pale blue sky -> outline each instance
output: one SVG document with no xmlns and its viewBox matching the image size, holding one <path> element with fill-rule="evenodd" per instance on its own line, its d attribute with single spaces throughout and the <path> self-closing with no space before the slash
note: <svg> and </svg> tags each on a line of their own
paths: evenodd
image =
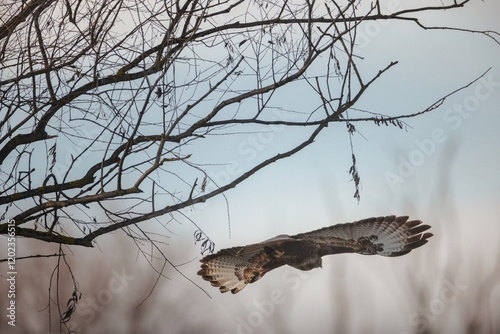
<svg viewBox="0 0 500 334">
<path fill-rule="evenodd" d="M 279 234 L 295 234 L 343 222 L 381 215 L 407 215 L 431 225 L 434 236 L 426 246 L 400 258 L 367 257 L 349 254 L 324 258 L 323 268 L 304 273 L 286 268 L 274 271 L 236 295 L 222 294 L 195 275 L 199 267 L 199 245 L 193 246 L 194 226 L 188 222 L 168 224 L 172 236 L 164 250 L 173 263 L 192 261 L 178 268 L 213 297 L 209 297 L 169 267 L 164 271 L 171 280 L 163 279 L 146 303 L 155 310 L 149 314 L 151 326 L 167 326 L 170 332 L 243 333 L 283 332 L 292 333 L 329 333 L 336 329 L 341 332 L 411 333 L 434 326 L 457 334 L 474 305 L 480 284 L 492 265 L 498 260 L 500 227 L 498 201 L 500 197 L 500 152 L 496 146 L 500 141 L 500 85 L 500 46 L 484 36 L 456 32 L 422 31 L 410 24 L 393 22 L 383 28 L 359 52 L 365 59 L 359 64 L 366 75 L 372 75 L 393 60 L 400 60 L 399 64 L 390 71 L 366 94 L 357 107 L 379 113 L 394 115 L 418 112 L 492 67 L 486 83 L 479 82 L 449 98 L 439 109 L 409 121 L 407 131 L 366 123 L 356 123 L 358 132 L 353 139 L 361 181 L 361 199 L 359 203 L 353 198 L 354 188 L 348 173 L 351 161 L 347 132 L 343 123 L 330 126 L 318 138 L 315 144 L 286 160 L 273 164 L 226 194 L 230 205 L 231 233 L 229 238 L 226 203 L 222 197 L 209 201 L 190 216 L 215 242 L 217 249 L 259 242 Z M 215 145 L 217 156 L 245 168 L 298 138 L 285 131 L 263 135 L 256 126 L 252 132 L 228 141 L 223 137 L 210 140 L 211 147 L 197 147 L 197 158 L 209 162 Z M 479 27 L 499 31 L 499 3 L 475 1 L 474 5 L 456 13 L 439 13 L 438 22 L 455 26 Z M 311 104 L 300 85 L 294 85 L 282 95 L 282 107 L 299 111 Z M 137 273 L 130 291 L 144 291 L 144 286 L 151 286 L 150 268 L 134 258 L 126 267 L 127 272 Z M 387 179 L 388 172 L 397 175 L 403 160 L 414 161 L 412 169 L 391 186 Z M 500 295 L 497 287 L 491 294 L 491 312 L 498 315 Z M 99 242 L 105 254 L 114 250 L 104 242 Z M 227 167 L 219 166 L 211 176 L 215 178 Z M 429 315 L 418 307 L 435 307 Z M 461 114 L 454 111 L 461 106 L 468 112 Z M 144 228 L 157 226 L 157 222 L 150 222 Z"/>
<path fill-rule="evenodd" d="M 198 320 L 200 313 L 214 318 L 220 333 L 235 333 L 243 321 L 259 320 L 255 304 L 269 299 L 274 289 L 281 289 L 287 302 L 276 306 L 270 318 L 261 311 L 262 325 L 251 327 L 255 333 L 279 329 L 281 321 L 289 324 L 288 331 L 299 333 L 306 331 L 325 333 L 333 328 L 343 307 L 350 319 L 348 331 L 358 331 L 369 328 L 374 332 L 391 333 L 411 332 L 423 326 L 415 305 L 406 301 L 419 295 L 406 291 L 420 286 L 430 288 L 430 301 L 435 300 L 452 279 L 467 287 L 464 291 L 458 289 L 456 302 L 445 304 L 445 309 L 427 322 L 430 326 L 444 322 L 450 333 L 456 333 L 452 323 L 460 325 L 461 313 L 474 298 L 478 284 L 497 257 L 500 229 L 498 202 L 500 198 L 500 152 L 496 146 L 500 141 L 500 66 L 500 47 L 487 37 L 459 32 L 422 31 L 410 24 L 391 22 L 362 51 L 365 70 L 373 73 L 393 59 L 401 61 L 365 97 L 357 107 L 391 115 L 416 112 L 431 104 L 440 97 L 467 83 L 492 66 L 486 82 L 479 82 L 449 98 L 439 110 L 408 121 L 408 131 L 365 124 L 355 124 L 361 134 L 354 137 L 355 150 L 362 182 L 361 202 L 352 198 L 354 187 L 347 172 L 351 163 L 347 135 L 343 125 L 329 127 L 313 145 L 290 159 L 274 164 L 227 194 L 230 203 L 231 240 L 228 236 L 225 202 L 215 200 L 195 218 L 216 243 L 217 249 L 260 241 L 282 233 L 292 234 L 338 223 L 376 215 L 399 214 L 421 219 L 433 226 L 434 236 L 426 246 L 402 258 L 392 259 L 344 255 L 325 259 L 323 268 L 309 272 L 296 289 L 294 284 L 283 282 L 286 269 L 272 273 L 235 296 L 221 295 L 207 284 L 200 283 L 214 297 L 209 301 L 201 292 L 191 289 L 194 306 L 189 313 Z M 443 24 L 500 30 L 497 16 L 500 6 L 492 1 L 477 2 L 469 8 L 439 20 Z M 401 158 L 418 161 L 412 172 L 391 188 L 386 179 L 387 172 L 397 173 Z M 185 273 L 193 273 L 199 264 L 191 263 L 186 268 Z M 477 261 L 484 261 L 484 271 L 474 270 Z M 349 302 L 346 306 L 337 287 L 346 294 Z M 492 303 L 492 313 L 500 307 L 497 303 Z M 411 282 L 408 272 L 413 273 L 416 282 Z M 375 325 L 374 318 L 383 318 Z M 465 113 L 456 112 L 462 106 Z"/>
<path fill-rule="evenodd" d="M 277 269 L 236 295 L 222 294 L 195 274 L 199 268 L 199 245 L 194 245 L 193 234 L 196 229 L 190 222 L 170 223 L 168 244 L 163 250 L 171 262 L 178 264 L 192 261 L 179 267 L 183 274 L 204 289 L 212 298 L 167 266 L 164 273 L 170 279 L 162 279 L 146 303 L 149 319 L 140 319 L 171 333 L 202 332 L 209 333 L 305 333 L 330 333 L 335 329 L 341 332 L 409 333 L 435 325 L 456 334 L 472 309 L 481 283 L 499 257 L 500 229 L 499 207 L 500 191 L 500 150 L 496 147 L 500 141 L 500 45 L 484 36 L 462 32 L 423 31 L 409 23 L 392 22 L 377 28 L 359 49 L 360 69 L 368 77 L 395 59 L 401 62 L 383 76 L 355 107 L 383 114 L 394 115 L 418 112 L 448 93 L 466 84 L 491 67 L 485 81 L 479 82 L 449 98 L 438 110 L 407 121 L 407 130 L 356 122 L 357 131 L 353 140 L 361 182 L 361 202 L 353 198 L 354 186 L 348 173 L 352 161 L 345 124 L 333 124 L 322 133 L 314 144 L 294 156 L 271 165 L 226 194 L 231 218 L 231 234 L 229 238 L 226 201 L 221 197 L 209 201 L 190 216 L 216 244 L 217 249 L 259 242 L 279 234 L 295 234 L 343 222 L 381 215 L 407 215 L 431 225 L 434 236 L 424 247 L 399 258 L 366 257 L 352 254 L 333 256 L 323 259 L 323 268 L 305 273 L 287 268 Z M 128 294 L 116 295 L 100 315 L 114 320 L 114 330 L 129 323 L 116 310 L 126 313 L 132 297 L 142 301 L 154 283 L 154 273 L 143 258 L 126 254 L 128 250 L 137 250 L 130 240 L 123 242 L 131 247 L 116 251 L 120 232 L 99 239 L 99 250 L 75 249 L 75 257 L 86 253 L 89 263 L 73 268 L 84 293 L 82 304 L 97 293 L 89 267 L 104 277 L 113 269 L 124 270 L 134 276 L 127 289 Z M 304 130 L 259 134 L 259 127 L 252 127 L 253 132 L 240 135 L 227 142 L 225 137 L 213 138 L 196 149 L 196 158 L 206 162 L 233 161 L 243 170 L 276 151 L 291 146 L 290 141 L 307 134 Z M 500 4 L 495 0 L 476 1 L 460 11 L 425 15 L 424 20 L 438 24 L 500 31 Z M 280 94 L 274 105 L 308 113 L 311 103 L 298 83 Z M 498 286 L 489 295 L 492 315 L 500 312 L 500 292 Z M 420 297 L 424 306 L 437 308 L 426 316 L 416 302 Z M 142 225 L 150 231 L 158 227 L 157 220 Z M 215 177 L 227 167 L 218 165 L 210 176 Z M 80 319 L 85 326 L 102 326 L 98 320 L 86 323 Z M 388 182 L 388 175 L 399 177 L 395 183 Z M 494 318 L 493 327 L 500 328 L 498 320 Z M 423 3 L 409 0 L 409 6 Z"/>
</svg>

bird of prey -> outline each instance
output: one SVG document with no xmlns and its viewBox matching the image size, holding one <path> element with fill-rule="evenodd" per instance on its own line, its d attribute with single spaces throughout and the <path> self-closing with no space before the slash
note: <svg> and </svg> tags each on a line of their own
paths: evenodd
<svg viewBox="0 0 500 334">
<path fill-rule="evenodd" d="M 364 255 L 378 255 L 390 257 L 400 256 L 408 253 L 412 250 L 426 244 L 433 234 L 425 231 L 429 229 L 430 225 L 422 225 L 420 220 L 408 220 L 408 216 L 387 216 L 370 218 L 350 223 L 339 224 L 309 232 L 290 236 L 283 235 L 258 243 L 245 246 L 229 248 L 207 256 L 200 260 L 202 263 L 198 275 L 209 282 L 223 293 L 230 291 L 234 294 L 240 291 L 247 285 L 255 282 L 261 278 L 268 272 L 284 265 L 288 265 L 304 271 L 322 266 L 322 256 L 333 254 L 348 253 L 356 253 Z"/>
</svg>

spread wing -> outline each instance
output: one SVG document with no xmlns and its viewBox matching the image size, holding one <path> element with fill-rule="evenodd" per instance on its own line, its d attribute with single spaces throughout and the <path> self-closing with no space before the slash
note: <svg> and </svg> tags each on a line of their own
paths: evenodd
<svg viewBox="0 0 500 334">
<path fill-rule="evenodd" d="M 202 264 L 198 274 L 205 280 L 209 281 L 213 286 L 218 287 L 222 293 L 230 291 L 236 293 L 243 289 L 247 284 L 255 282 L 259 279 L 267 272 L 285 264 L 288 256 L 284 255 L 288 252 L 282 251 L 283 247 L 290 248 L 292 244 L 299 243 L 299 241 L 292 239 L 288 236 L 280 236 L 260 243 L 241 247 L 235 247 L 222 250 L 215 254 L 208 255 L 201 260 Z"/>
<path fill-rule="evenodd" d="M 431 227 L 428 225 L 422 225 L 420 220 L 413 220 L 409 221 L 407 216 L 395 217 L 397 216 L 388 216 L 384 217 L 375 217 L 362 220 L 356 222 L 340 224 L 305 233 L 292 236 L 292 238 L 316 241 L 320 246 L 320 256 L 341 253 L 358 253 L 366 255 L 371 255 L 375 254 L 392 257 L 407 254 L 413 249 L 417 248 L 425 244 L 432 235 L 432 233 L 422 233 Z"/>
<path fill-rule="evenodd" d="M 283 235 L 260 243 L 246 246 L 224 249 L 215 254 L 209 255 L 200 260 L 202 264 L 198 274 L 222 292 L 229 292 L 236 293 L 242 290 L 245 286 L 258 280 L 269 271 L 286 264 L 301 270 L 309 270 L 321 266 L 321 256 L 340 253 L 357 253 L 366 255 L 401 256 L 425 244 L 432 235 L 431 233 L 422 233 L 431 227 L 418 220 L 408 221 L 408 217 L 387 216 L 387 217 L 370 218 L 351 223 L 346 223 L 332 226 L 313 231 L 292 236 Z"/>
</svg>

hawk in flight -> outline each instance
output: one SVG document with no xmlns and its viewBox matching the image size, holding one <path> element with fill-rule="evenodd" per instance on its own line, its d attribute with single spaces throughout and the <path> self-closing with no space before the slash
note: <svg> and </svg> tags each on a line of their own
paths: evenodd
<svg viewBox="0 0 500 334">
<path fill-rule="evenodd" d="M 240 247 L 224 249 L 215 254 L 209 255 L 200 260 L 202 264 L 198 273 L 203 279 L 208 281 L 223 293 L 230 291 L 234 294 L 242 290 L 245 286 L 258 280 L 271 270 L 286 265 L 302 270 L 309 270 L 322 266 L 322 256 L 343 253 L 356 253 L 366 255 L 372 255 L 376 254 L 389 257 L 401 256 L 425 244 L 433 234 L 428 232 L 422 233 L 431 227 L 427 225 L 421 225 L 422 221 L 416 220 L 408 220 L 408 216 L 387 216 L 369 218 L 355 222 L 340 224 L 293 236 L 281 235 L 263 242 Z"/>
</svg>

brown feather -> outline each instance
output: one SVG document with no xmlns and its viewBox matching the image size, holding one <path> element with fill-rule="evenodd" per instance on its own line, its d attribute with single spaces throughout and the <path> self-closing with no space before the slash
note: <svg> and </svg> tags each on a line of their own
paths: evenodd
<svg viewBox="0 0 500 334">
<path fill-rule="evenodd" d="M 239 247 L 224 249 L 215 254 L 209 255 L 200 260 L 202 264 L 198 274 L 222 292 L 238 293 L 247 285 L 260 279 L 269 271 L 284 265 L 288 265 L 301 270 L 308 270 L 322 266 L 321 257 L 325 255 L 344 253 L 357 253 L 365 255 L 372 255 L 376 254 L 389 257 L 394 257 L 404 255 L 414 249 L 426 244 L 433 233 L 421 233 L 430 229 L 430 225 L 422 225 L 420 220 L 409 221 L 407 216 L 388 216 L 384 217 L 374 217 L 351 223 L 340 224 L 292 236 L 283 235 L 255 244 Z"/>
</svg>

